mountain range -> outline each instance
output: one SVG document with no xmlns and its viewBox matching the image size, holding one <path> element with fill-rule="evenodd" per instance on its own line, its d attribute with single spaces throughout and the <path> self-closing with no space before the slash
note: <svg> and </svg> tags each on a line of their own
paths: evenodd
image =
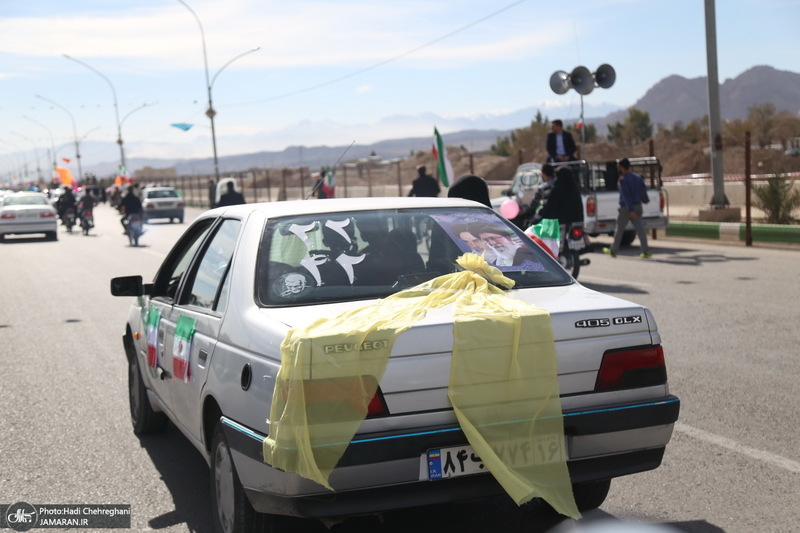
<svg viewBox="0 0 800 533">
<path fill-rule="evenodd" d="M 252 168 L 277 168 L 331 165 L 341 157 L 343 161 L 351 161 L 377 155 L 386 160 L 406 157 L 413 152 L 430 150 L 431 137 L 415 137 L 381 141 L 367 145 L 337 146 L 290 146 L 281 151 L 267 151 L 219 157 L 220 172 L 244 171 Z M 772 103 L 777 111 L 787 111 L 793 114 L 800 114 L 800 74 L 788 71 L 781 71 L 769 66 L 756 66 L 720 84 L 719 89 L 721 120 L 745 119 L 752 105 Z M 689 79 L 678 75 L 671 75 L 658 82 L 631 106 L 649 113 L 651 121 L 655 126 L 671 126 L 679 122 L 685 124 L 708 114 L 707 77 Z M 474 119 L 464 125 L 470 127 L 461 131 L 443 134 L 445 145 L 464 146 L 473 152 L 487 150 L 501 137 L 507 136 L 513 129 L 527 127 L 540 110 L 545 117 L 548 110 L 530 107 L 499 117 Z M 127 162 L 129 172 L 146 167 L 158 169 L 174 168 L 178 175 L 213 174 L 213 158 L 167 160 L 163 159 L 129 158 Z M 599 111 L 606 113 L 585 119 L 587 123 L 595 125 L 599 134 L 605 134 L 608 125 L 624 121 L 628 113 L 627 109 L 594 108 L 587 106 L 588 114 Z M 117 162 L 98 162 L 84 161 L 84 168 L 91 168 L 100 176 L 114 175 Z M 430 115 L 430 124 L 445 124 L 445 119 Z M 498 128 L 500 123 L 518 125 Z"/>
</svg>

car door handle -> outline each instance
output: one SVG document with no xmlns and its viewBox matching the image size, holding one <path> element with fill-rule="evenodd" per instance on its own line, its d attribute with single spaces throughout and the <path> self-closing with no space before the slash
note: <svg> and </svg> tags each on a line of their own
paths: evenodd
<svg viewBox="0 0 800 533">
<path fill-rule="evenodd" d="M 198 355 L 198 364 L 200 367 L 204 367 L 207 360 L 208 354 L 209 353 L 205 350 L 200 349 Z"/>
</svg>

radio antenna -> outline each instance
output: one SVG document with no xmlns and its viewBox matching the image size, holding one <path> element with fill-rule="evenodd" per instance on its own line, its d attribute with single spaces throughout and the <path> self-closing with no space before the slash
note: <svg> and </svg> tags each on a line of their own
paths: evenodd
<svg viewBox="0 0 800 533">
<path fill-rule="evenodd" d="M 356 143 L 355 139 L 342 153 L 332 166 L 335 172 L 336 165 L 338 164 L 350 148 Z M 308 200 L 317 190 L 321 186 L 323 179 L 319 179 L 309 194 L 305 199 Z"/>
</svg>

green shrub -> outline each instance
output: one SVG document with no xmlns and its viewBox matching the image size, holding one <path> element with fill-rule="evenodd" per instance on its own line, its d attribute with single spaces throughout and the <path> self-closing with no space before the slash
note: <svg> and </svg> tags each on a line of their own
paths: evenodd
<svg viewBox="0 0 800 533">
<path fill-rule="evenodd" d="M 768 224 L 789 224 L 793 222 L 792 211 L 800 206 L 800 191 L 795 188 L 792 180 L 787 179 L 784 174 L 777 174 L 768 179 L 766 185 L 754 187 L 755 197 L 752 204 L 766 213 Z"/>
</svg>

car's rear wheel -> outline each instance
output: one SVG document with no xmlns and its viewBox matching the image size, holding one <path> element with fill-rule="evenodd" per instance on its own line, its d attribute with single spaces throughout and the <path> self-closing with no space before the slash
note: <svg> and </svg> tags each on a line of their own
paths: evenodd
<svg viewBox="0 0 800 533">
<path fill-rule="evenodd" d="M 168 421 L 166 415 L 162 412 L 155 411 L 150 403 L 142 377 L 140 368 L 137 357 L 135 356 L 129 356 L 128 367 L 129 400 L 131 419 L 135 435 L 140 435 L 158 432 L 163 430 L 166 426 Z"/>
<path fill-rule="evenodd" d="M 218 422 L 215 429 L 211 449 L 211 477 L 212 507 L 215 529 L 218 533 L 241 533 L 257 531 L 266 532 L 275 531 L 273 521 L 279 517 L 257 513 L 250 503 L 239 479 L 232 457 L 231 450 L 225 437 L 222 423 Z"/>
<path fill-rule="evenodd" d="M 610 489 L 611 479 L 573 484 L 573 493 L 577 507 L 582 512 L 595 509 L 602 505 L 608 494 Z"/>
</svg>

